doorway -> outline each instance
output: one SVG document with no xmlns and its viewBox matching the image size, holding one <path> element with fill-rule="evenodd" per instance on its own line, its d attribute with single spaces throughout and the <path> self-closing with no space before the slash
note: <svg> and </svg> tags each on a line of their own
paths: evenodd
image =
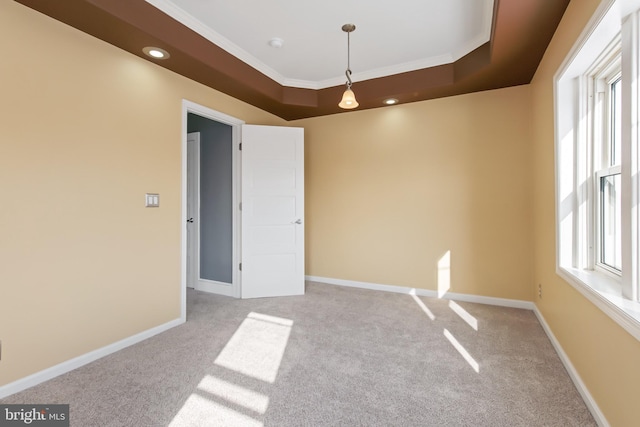
<svg viewBox="0 0 640 427">
<path fill-rule="evenodd" d="M 187 124 L 187 156 L 188 160 L 187 183 L 187 234 L 188 242 L 187 287 L 228 296 L 233 296 L 232 279 L 233 247 L 232 237 L 233 225 L 233 185 L 232 126 L 192 113 L 188 113 Z"/>
<path fill-rule="evenodd" d="M 240 298 L 304 295 L 304 132 L 303 128 L 247 125 L 242 121 L 183 99 L 182 118 L 182 269 L 181 318 L 186 322 L 186 290 L 188 284 L 199 290 Z M 220 186 L 221 192 L 213 191 L 204 195 L 203 187 L 212 185 L 207 176 L 218 173 L 227 177 Z M 205 147 L 204 134 L 209 127 L 216 130 L 211 133 L 222 137 L 222 147 Z M 203 152 L 211 148 L 214 163 L 205 167 Z M 214 224 L 212 212 L 219 212 L 222 219 Z M 199 156 L 189 149 L 190 145 L 199 147 Z M 231 183 L 229 187 L 229 165 L 231 169 Z M 222 256 L 215 260 L 216 252 L 221 252 Z M 205 213 L 207 203 L 211 209 Z M 240 142 L 241 133 L 244 140 Z M 229 223 L 231 227 L 229 240 Z"/>
<path fill-rule="evenodd" d="M 181 317 L 186 321 L 186 288 L 191 287 L 198 290 L 240 298 L 239 271 L 235 267 L 239 265 L 239 221 L 237 208 L 239 197 L 239 144 L 242 121 L 183 99 L 182 112 L 183 125 L 182 146 L 182 191 L 183 223 L 186 227 L 182 237 L 182 274 Z"/>
</svg>

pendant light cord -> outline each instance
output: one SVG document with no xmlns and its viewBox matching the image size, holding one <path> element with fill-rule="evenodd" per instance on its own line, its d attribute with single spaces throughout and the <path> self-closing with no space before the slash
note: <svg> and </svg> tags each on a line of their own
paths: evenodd
<svg viewBox="0 0 640 427">
<path fill-rule="evenodd" d="M 350 89 L 352 85 L 351 75 L 352 73 L 350 69 L 350 31 L 347 32 L 348 40 L 348 64 L 347 69 L 345 72 L 345 74 L 347 78 L 347 89 Z"/>
</svg>

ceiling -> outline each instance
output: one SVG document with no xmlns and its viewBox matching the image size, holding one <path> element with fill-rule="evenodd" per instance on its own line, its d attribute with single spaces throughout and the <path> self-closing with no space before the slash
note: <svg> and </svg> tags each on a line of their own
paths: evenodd
<svg viewBox="0 0 640 427">
<path fill-rule="evenodd" d="M 489 41 L 494 0 L 396 0 L 395 7 L 389 7 L 389 0 L 325 0 L 321 1 L 277 0 L 262 1 L 248 0 L 146 0 L 151 4 L 284 86 L 318 89 L 344 84 L 347 61 L 347 34 L 341 30 L 342 24 L 353 23 L 357 28 L 351 35 L 351 66 L 354 82 L 453 62 Z M 270 47 L 269 42 L 273 37 L 284 41 L 281 48 Z"/>
<path fill-rule="evenodd" d="M 384 99 L 395 98 L 401 103 L 412 102 L 529 83 L 570 0 L 396 0 L 391 6 L 389 0 L 324 0 L 320 2 L 293 0 L 67 0 L 16 0 L 16 1 L 143 58 L 288 120 L 345 112 L 337 106 L 344 90 L 347 61 L 347 34 L 341 30 L 342 24 L 353 23 L 357 29 L 350 34 L 350 61 L 354 91 L 360 104 L 357 110 L 384 107 Z M 163 60 L 151 59 L 141 51 L 145 46 L 157 46 L 169 52 L 170 58 Z M 275 38 L 281 39 L 281 48 L 270 47 L 269 41 Z"/>
</svg>

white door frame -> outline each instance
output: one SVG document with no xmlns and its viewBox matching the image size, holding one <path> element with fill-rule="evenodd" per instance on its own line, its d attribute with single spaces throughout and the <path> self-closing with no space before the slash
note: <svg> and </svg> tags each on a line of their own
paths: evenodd
<svg viewBox="0 0 640 427">
<path fill-rule="evenodd" d="M 241 127 L 245 122 L 241 120 L 187 100 L 182 99 L 182 128 L 181 132 L 182 150 L 181 154 L 182 158 L 181 213 L 181 221 L 180 225 L 181 235 L 181 320 L 186 322 L 186 286 L 187 264 L 187 231 L 186 227 L 187 215 L 187 134 L 188 112 L 232 126 L 232 205 L 234 209 L 232 220 L 232 297 L 240 298 L 241 278 L 238 266 L 240 261 L 240 217 L 239 202 L 241 198 L 240 187 L 241 177 L 239 147 L 241 136 Z"/>
</svg>

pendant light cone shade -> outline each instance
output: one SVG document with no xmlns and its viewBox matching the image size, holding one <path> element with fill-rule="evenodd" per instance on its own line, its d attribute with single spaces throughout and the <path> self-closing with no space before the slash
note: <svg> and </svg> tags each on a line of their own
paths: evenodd
<svg viewBox="0 0 640 427">
<path fill-rule="evenodd" d="M 351 109 L 355 108 L 359 106 L 359 104 L 356 99 L 354 93 L 349 87 L 343 94 L 341 102 L 338 104 L 340 108 L 347 109 Z"/>
<path fill-rule="evenodd" d="M 358 102 L 356 100 L 354 92 L 351 90 L 352 82 L 351 78 L 350 59 L 350 33 L 354 31 L 356 28 L 354 24 L 346 24 L 342 26 L 342 30 L 347 33 L 348 40 L 347 41 L 347 68 L 345 74 L 347 78 L 346 89 L 343 95 L 342 99 L 338 105 L 340 108 L 347 109 L 353 109 L 359 106 Z"/>
</svg>

